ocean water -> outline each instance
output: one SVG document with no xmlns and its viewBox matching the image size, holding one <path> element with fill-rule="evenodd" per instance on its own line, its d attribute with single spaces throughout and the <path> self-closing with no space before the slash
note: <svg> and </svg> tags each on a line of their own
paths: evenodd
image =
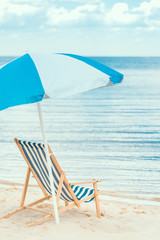
<svg viewBox="0 0 160 240">
<path fill-rule="evenodd" d="M 54 153 L 62 168 L 66 172 L 67 176 L 70 181 L 83 181 L 95 178 L 103 180 L 99 187 L 107 192 L 111 192 L 147 198 L 160 198 L 160 57 L 92 57 L 96 60 L 119 71 L 125 75 L 123 84 L 108 88 L 94 90 L 65 99 L 53 100 L 54 99 L 45 100 L 42 104 L 43 115 L 48 141 Z M 26 164 L 19 152 L 13 140 L 15 137 L 26 140 L 40 142 L 42 141 L 36 104 L 32 104 L 11 108 L 0 112 L 0 180 L 16 182 L 24 182 L 26 168 Z M 13 57 L 0 57 L 0 65 L 13 59 Z"/>
</svg>

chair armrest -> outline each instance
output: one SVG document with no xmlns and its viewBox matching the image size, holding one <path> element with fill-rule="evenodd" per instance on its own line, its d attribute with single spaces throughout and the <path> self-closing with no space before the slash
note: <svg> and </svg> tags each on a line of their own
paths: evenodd
<svg viewBox="0 0 160 240">
<path fill-rule="evenodd" d="M 71 185 L 76 185 L 83 184 L 96 183 L 101 182 L 101 180 L 94 180 L 90 181 L 80 182 L 75 182 L 68 184 Z"/>
</svg>

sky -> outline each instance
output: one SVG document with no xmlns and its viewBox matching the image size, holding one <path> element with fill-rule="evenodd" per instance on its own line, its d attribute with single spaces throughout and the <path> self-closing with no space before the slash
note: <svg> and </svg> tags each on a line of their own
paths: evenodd
<svg viewBox="0 0 160 240">
<path fill-rule="evenodd" d="M 73 0 L 0 0 L 0 55 L 3 56 L 7 55 L 11 56 L 19 55 L 29 51 L 46 53 L 53 52 L 60 52 L 73 53 L 88 56 L 160 56 L 160 0 Z"/>
</svg>

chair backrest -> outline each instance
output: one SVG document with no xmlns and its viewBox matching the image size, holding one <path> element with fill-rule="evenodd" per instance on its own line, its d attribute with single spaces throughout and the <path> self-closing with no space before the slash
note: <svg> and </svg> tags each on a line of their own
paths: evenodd
<svg viewBox="0 0 160 240">
<path fill-rule="evenodd" d="M 15 141 L 19 148 L 23 156 L 25 156 L 25 159 L 31 170 L 38 178 L 45 189 L 50 195 L 51 193 L 51 189 L 49 176 L 45 151 L 45 148 L 43 144 L 39 143 L 34 143 L 15 139 Z M 58 187 L 60 179 L 60 173 L 53 161 L 52 156 L 51 159 L 51 164 L 53 177 L 54 181 L 55 193 L 57 194 Z M 61 193 L 60 198 L 65 201 L 74 201 L 65 183 L 63 182 L 62 190 Z"/>
</svg>

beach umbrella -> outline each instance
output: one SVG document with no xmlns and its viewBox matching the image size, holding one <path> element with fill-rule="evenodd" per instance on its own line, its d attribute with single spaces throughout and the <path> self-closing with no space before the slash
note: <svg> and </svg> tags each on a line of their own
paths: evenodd
<svg viewBox="0 0 160 240">
<path fill-rule="evenodd" d="M 61 53 L 57 54 L 43 54 L 27 53 L 0 67 L 0 110 L 1 110 L 18 105 L 34 103 L 37 103 L 38 110 L 43 140 L 44 142 L 49 174 L 52 193 L 52 198 L 54 209 L 56 223 L 60 223 L 59 218 L 56 200 L 54 188 L 54 183 L 51 169 L 51 165 L 47 141 L 44 128 L 40 103 L 43 100 L 47 98 L 63 98 L 97 88 L 111 86 L 122 82 L 123 76 L 124 75 L 100 63 L 88 58 L 77 55 Z"/>
</svg>

